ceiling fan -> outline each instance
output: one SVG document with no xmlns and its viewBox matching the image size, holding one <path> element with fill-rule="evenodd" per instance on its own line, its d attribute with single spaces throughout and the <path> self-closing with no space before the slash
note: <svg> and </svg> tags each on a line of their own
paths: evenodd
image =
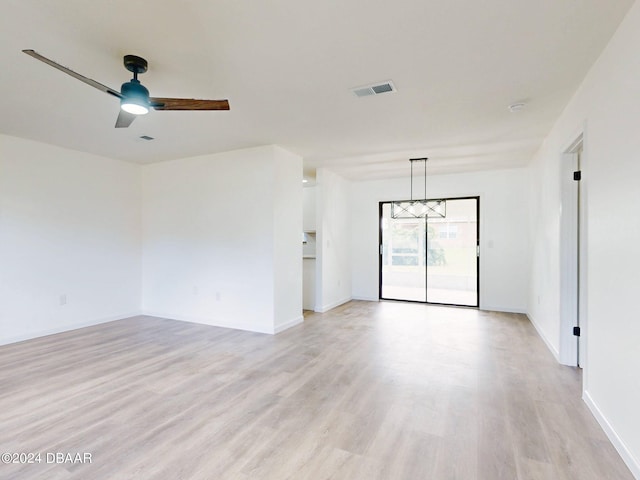
<svg viewBox="0 0 640 480">
<path fill-rule="evenodd" d="M 123 60 L 125 68 L 133 74 L 133 78 L 128 82 L 122 84 L 120 91 L 115 90 L 89 78 L 75 72 L 41 55 L 33 50 L 28 49 L 21 51 L 95 88 L 120 99 L 121 107 L 115 126 L 117 128 L 124 128 L 129 126 L 137 116 L 147 114 L 150 108 L 157 110 L 230 110 L 228 100 L 210 100 L 150 97 L 148 89 L 142 85 L 138 79 L 138 75 L 147 72 L 147 60 L 134 55 L 126 55 Z"/>
</svg>

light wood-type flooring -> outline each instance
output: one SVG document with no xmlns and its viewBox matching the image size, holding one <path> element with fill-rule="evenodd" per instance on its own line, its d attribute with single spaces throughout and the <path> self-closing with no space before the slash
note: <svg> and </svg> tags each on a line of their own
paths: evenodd
<svg viewBox="0 0 640 480">
<path fill-rule="evenodd" d="M 92 464 L 43 464 L 0 465 L 0 479 L 51 480 L 199 479 L 204 480 L 378 480 L 475 480 L 569 480 L 633 479 L 631 475 L 581 399 L 581 371 L 558 365 L 525 316 L 390 302 L 352 302 L 324 314 L 307 314 L 304 324 L 273 336 L 147 317 L 138 317 L 0 347 L 0 452 L 91 452 Z"/>
</svg>

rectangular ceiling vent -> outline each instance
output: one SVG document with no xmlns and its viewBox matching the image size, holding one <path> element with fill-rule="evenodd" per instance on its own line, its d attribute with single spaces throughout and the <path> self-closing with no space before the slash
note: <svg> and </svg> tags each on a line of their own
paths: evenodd
<svg viewBox="0 0 640 480">
<path fill-rule="evenodd" d="M 354 94 L 358 97 L 362 97 L 375 95 L 379 95 L 385 93 L 393 93 L 397 92 L 396 88 L 392 81 L 388 80 L 390 81 L 380 82 L 366 86 L 356 87 L 351 89 Z"/>
</svg>

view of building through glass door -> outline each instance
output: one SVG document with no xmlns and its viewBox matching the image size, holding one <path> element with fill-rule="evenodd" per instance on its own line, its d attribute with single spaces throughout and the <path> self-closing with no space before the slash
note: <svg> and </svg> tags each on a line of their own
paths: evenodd
<svg viewBox="0 0 640 480">
<path fill-rule="evenodd" d="M 465 306 L 479 306 L 479 285 L 478 281 L 479 265 L 478 249 L 479 241 L 479 197 L 441 199 L 441 208 L 435 214 L 416 218 L 409 215 L 397 215 L 398 207 L 407 203 L 385 202 L 380 203 L 380 299 L 412 301 Z"/>
</svg>

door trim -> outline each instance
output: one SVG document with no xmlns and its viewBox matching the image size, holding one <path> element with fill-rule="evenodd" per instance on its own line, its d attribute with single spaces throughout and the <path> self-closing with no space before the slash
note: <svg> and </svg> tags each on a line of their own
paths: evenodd
<svg viewBox="0 0 640 480">
<path fill-rule="evenodd" d="M 580 133 L 560 157 L 559 171 L 561 180 L 560 191 L 561 206 L 559 250 L 560 256 L 560 326 L 558 352 L 558 360 L 563 365 L 584 367 L 588 360 L 587 353 L 586 336 L 588 336 L 586 295 L 587 281 L 587 232 L 586 228 L 587 212 L 585 181 L 586 161 L 586 146 L 584 133 Z M 582 171 L 581 181 L 573 181 L 573 173 L 576 169 Z M 573 336 L 573 326 L 580 326 L 580 337 Z M 582 376 L 585 384 L 587 376 Z"/>
</svg>

